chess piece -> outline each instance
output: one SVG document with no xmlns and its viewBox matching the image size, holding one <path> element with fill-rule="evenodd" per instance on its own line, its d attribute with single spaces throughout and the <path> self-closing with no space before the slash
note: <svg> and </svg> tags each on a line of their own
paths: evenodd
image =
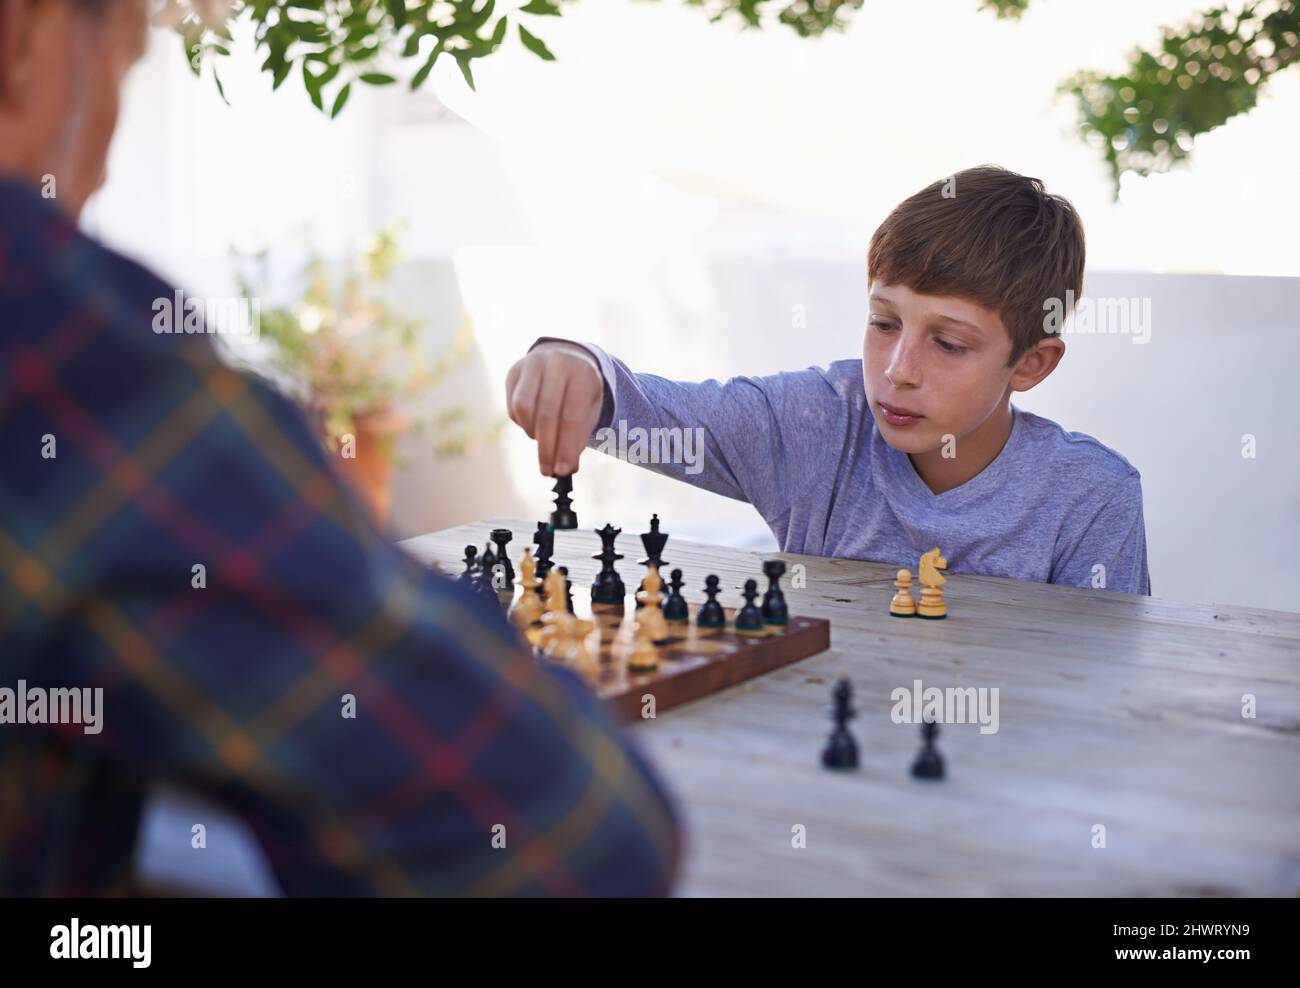
<svg viewBox="0 0 1300 988">
<path fill-rule="evenodd" d="M 573 614 L 574 610 L 572 594 L 572 584 L 568 576 L 568 569 L 564 566 L 556 567 L 556 571 L 561 574 L 564 580 L 566 610 L 569 614 Z"/>
<path fill-rule="evenodd" d="M 668 622 L 689 622 L 689 607 L 684 597 L 680 592 L 684 584 L 681 569 L 673 569 L 669 586 L 669 592 L 662 605 L 663 615 Z"/>
<path fill-rule="evenodd" d="M 478 570 L 477 549 L 476 545 L 466 545 L 464 553 L 465 570 L 458 578 L 458 582 L 473 589 L 477 589 L 479 575 Z"/>
<path fill-rule="evenodd" d="M 521 630 L 537 623 L 542 615 L 544 608 L 537 589 L 541 582 L 535 577 L 536 565 L 532 557 L 530 549 L 526 547 L 520 565 L 520 583 L 522 587 L 521 595 L 510 609 L 509 616 L 512 623 Z"/>
<path fill-rule="evenodd" d="M 537 546 L 536 557 L 537 576 L 544 584 L 553 565 L 552 558 L 554 547 L 554 530 L 548 523 L 539 521 L 532 542 Z"/>
<path fill-rule="evenodd" d="M 921 556 L 919 566 L 919 580 L 922 584 L 921 599 L 917 609 L 917 617 L 932 619 L 944 619 L 947 613 L 942 587 L 947 579 L 938 571 L 947 567 L 947 561 L 940 554 L 940 549 L 936 547 Z"/>
<path fill-rule="evenodd" d="M 510 529 L 498 528 L 491 531 L 491 538 L 496 547 L 496 556 L 498 563 L 503 566 L 505 573 L 505 581 L 504 586 L 499 588 L 513 592 L 514 588 L 515 574 L 514 568 L 508 556 L 507 546 L 514 536 Z"/>
<path fill-rule="evenodd" d="M 761 632 L 763 628 L 763 619 L 761 611 L 755 603 L 755 599 L 758 594 L 757 581 L 753 579 L 748 579 L 745 584 L 743 592 L 745 603 L 736 614 L 734 625 L 736 632 L 749 633 Z"/>
<path fill-rule="evenodd" d="M 490 591 L 491 595 L 504 607 L 508 608 L 513 597 L 513 586 L 507 587 L 507 578 L 504 564 L 499 561 L 491 567 L 490 572 L 485 573 L 483 582 L 485 595 Z"/>
<path fill-rule="evenodd" d="M 890 603 L 890 615 L 898 617 L 911 617 L 916 615 L 917 609 L 916 602 L 911 593 L 912 573 L 907 569 L 899 569 L 894 584 L 897 590 Z"/>
<path fill-rule="evenodd" d="M 479 558 L 478 578 L 475 588 L 484 596 L 501 602 L 501 586 L 504 576 L 497 559 L 488 544 Z"/>
<path fill-rule="evenodd" d="M 557 569 L 553 569 L 548 575 L 544 584 L 545 594 L 545 610 L 541 618 L 542 628 L 537 637 L 537 648 L 540 653 L 548 657 L 554 656 L 567 631 L 567 623 L 571 616 L 565 605 L 565 589 L 563 576 Z"/>
<path fill-rule="evenodd" d="M 648 568 L 652 566 L 661 570 L 665 564 L 661 557 L 662 552 L 669 537 L 667 533 L 662 533 L 659 529 L 660 522 L 657 513 L 652 516 L 650 523 L 650 531 L 640 535 L 647 557 L 639 562 Z M 645 586 L 644 579 L 638 589 L 644 590 Z M 638 595 L 637 608 L 642 606 Z"/>
<path fill-rule="evenodd" d="M 614 568 L 614 562 L 626 558 L 616 551 L 614 543 L 621 530 L 607 523 L 604 527 L 596 532 L 602 542 L 602 551 L 592 557 L 601 562 L 602 567 L 591 585 L 591 599 L 593 604 L 624 607 L 625 603 L 626 589 L 619 575 Z"/>
<path fill-rule="evenodd" d="M 911 774 L 918 779 L 939 780 L 945 778 L 945 767 L 942 757 L 934 746 L 939 730 L 938 724 L 928 719 L 922 726 L 923 747 L 916 757 L 911 769 Z"/>
<path fill-rule="evenodd" d="M 552 489 L 556 496 L 555 501 L 555 509 L 551 515 L 550 525 L 553 530 L 570 530 L 578 528 L 578 519 L 571 507 L 572 479 L 570 475 L 556 477 L 556 483 Z"/>
<path fill-rule="evenodd" d="M 785 573 L 786 565 L 783 560 L 768 560 L 763 563 L 763 573 L 769 580 L 769 586 L 764 595 L 761 610 L 762 618 L 765 624 L 784 625 L 789 623 L 789 610 L 779 583 L 780 577 Z"/>
<path fill-rule="evenodd" d="M 587 638 L 596 625 L 593 621 L 583 620 L 571 616 L 564 624 L 562 637 L 555 647 L 554 657 L 561 659 L 568 665 L 579 671 L 585 677 L 594 677 L 598 672 L 598 668 L 587 645 Z"/>
<path fill-rule="evenodd" d="M 658 651 L 648 638 L 638 630 L 635 639 L 633 649 L 627 660 L 627 668 L 630 673 L 637 674 L 651 673 L 657 670 L 659 666 L 659 658 Z"/>
<path fill-rule="evenodd" d="M 707 598 L 706 602 L 700 606 L 696 616 L 696 626 L 703 628 L 721 628 L 726 626 L 726 619 L 725 612 L 721 604 L 716 599 L 720 591 L 719 584 L 719 578 L 715 575 L 708 575 L 706 579 L 704 590 Z"/>
<path fill-rule="evenodd" d="M 644 582 L 645 588 L 637 593 L 637 601 L 644 606 L 637 612 L 636 619 L 638 632 L 645 626 L 645 637 L 655 644 L 666 644 L 671 638 L 666 619 L 661 609 L 662 598 L 661 583 L 657 567 L 651 566 Z"/>
<path fill-rule="evenodd" d="M 839 679 L 833 690 L 833 700 L 832 715 L 834 727 L 822 752 L 822 763 L 824 767 L 839 770 L 856 769 L 858 765 L 858 751 L 856 742 L 847 728 L 847 721 L 857 715 L 851 704 L 852 690 L 850 682 L 846 679 Z"/>
<path fill-rule="evenodd" d="M 633 625 L 633 648 L 627 659 L 627 671 L 633 674 L 644 674 L 656 671 L 659 667 L 659 653 L 652 640 L 652 636 L 658 631 L 653 624 L 656 617 L 662 620 L 662 614 L 657 607 L 651 606 L 636 612 L 636 618 Z M 645 592 L 639 591 L 638 596 Z"/>
</svg>

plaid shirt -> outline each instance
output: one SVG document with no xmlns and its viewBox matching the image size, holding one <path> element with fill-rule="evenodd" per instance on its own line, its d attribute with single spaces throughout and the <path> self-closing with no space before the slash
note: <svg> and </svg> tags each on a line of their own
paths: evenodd
<svg viewBox="0 0 1300 988">
<path fill-rule="evenodd" d="M 669 799 L 644 760 L 576 677 L 535 664 L 496 607 L 421 566 L 386 541 L 343 488 L 299 410 L 262 384 L 223 365 L 207 336 L 155 334 L 153 302 L 174 290 L 135 264 L 93 242 L 27 186 L 0 181 L 0 688 L 103 688 L 102 732 L 89 735 L 81 725 L 0 724 L 0 894 L 116 894 L 132 890 L 132 859 L 146 787 L 161 779 L 190 787 L 236 811 L 253 829 L 283 889 L 290 895 L 531 894 L 645 895 L 666 893 L 675 870 L 679 839 Z M 206 587 L 195 587 L 194 565 L 206 567 Z M 342 715 L 347 694 L 355 698 L 355 718 Z"/>
</svg>

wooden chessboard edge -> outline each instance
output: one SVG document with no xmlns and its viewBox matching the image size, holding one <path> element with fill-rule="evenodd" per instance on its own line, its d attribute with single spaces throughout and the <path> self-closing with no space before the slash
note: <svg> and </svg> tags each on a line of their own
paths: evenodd
<svg viewBox="0 0 1300 988">
<path fill-rule="evenodd" d="M 712 696 L 772 671 L 824 652 L 830 648 L 830 621 L 825 618 L 800 618 L 801 625 L 797 630 L 769 639 L 754 638 L 755 646 L 751 651 L 734 653 L 725 661 L 713 662 L 638 686 L 630 686 L 623 692 L 606 697 L 603 701 L 622 721 L 629 723 L 643 720 L 642 711 L 647 694 L 655 697 L 655 715 L 695 700 Z"/>
</svg>

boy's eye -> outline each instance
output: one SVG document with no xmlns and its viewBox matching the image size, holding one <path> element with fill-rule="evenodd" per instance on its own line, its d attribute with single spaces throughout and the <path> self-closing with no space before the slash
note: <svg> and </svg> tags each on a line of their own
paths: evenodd
<svg viewBox="0 0 1300 988">
<path fill-rule="evenodd" d="M 935 341 L 942 350 L 949 353 L 959 353 L 964 351 L 967 347 L 952 343 L 940 337 L 935 337 Z"/>
<path fill-rule="evenodd" d="M 880 331 L 889 331 L 895 328 L 893 324 L 877 318 L 873 318 L 869 320 L 869 324 L 871 327 Z"/>
</svg>

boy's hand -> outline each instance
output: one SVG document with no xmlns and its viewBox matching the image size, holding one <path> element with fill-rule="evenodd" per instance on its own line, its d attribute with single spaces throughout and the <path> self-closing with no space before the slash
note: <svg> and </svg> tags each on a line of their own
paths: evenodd
<svg viewBox="0 0 1300 988">
<path fill-rule="evenodd" d="M 598 363 L 590 353 L 575 343 L 547 342 L 535 347 L 511 367 L 506 380 L 507 409 L 512 420 L 538 443 L 539 471 L 545 476 L 564 476 L 576 472 L 579 458 L 598 422 L 603 403 L 604 383 Z"/>
</svg>

